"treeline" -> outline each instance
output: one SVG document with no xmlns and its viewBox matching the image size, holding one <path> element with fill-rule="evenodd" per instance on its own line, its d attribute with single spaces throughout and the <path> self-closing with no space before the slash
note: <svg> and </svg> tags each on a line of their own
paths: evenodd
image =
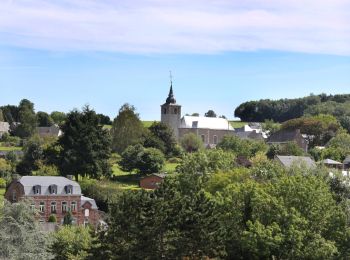
<svg viewBox="0 0 350 260">
<path fill-rule="evenodd" d="M 350 98 L 350 94 L 336 95 L 328 95 L 324 94 L 316 95 L 311 94 L 310 96 L 294 99 L 284 99 L 276 100 L 264 99 L 257 101 L 251 101 L 240 104 L 235 110 L 235 117 L 239 117 L 242 121 L 253 122 L 263 122 L 266 120 L 272 120 L 276 122 L 283 122 L 292 119 L 301 117 L 305 115 L 331 114 L 341 121 L 342 120 L 344 121 L 350 118 Z M 346 119 L 343 117 L 349 117 Z"/>
</svg>

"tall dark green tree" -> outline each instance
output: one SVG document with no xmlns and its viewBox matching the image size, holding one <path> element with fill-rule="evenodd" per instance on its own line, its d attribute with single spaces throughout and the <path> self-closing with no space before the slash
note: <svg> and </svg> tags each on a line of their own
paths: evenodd
<svg viewBox="0 0 350 260">
<path fill-rule="evenodd" d="M 109 133 L 99 125 L 99 120 L 94 110 L 92 110 L 87 106 L 85 106 L 82 111 L 74 110 L 69 113 L 65 122 L 62 127 L 63 135 L 59 138 L 58 142 L 62 148 L 60 154 L 60 164 L 58 165 L 61 171 L 62 175 L 74 175 L 77 180 L 79 175 L 81 176 L 89 176 L 95 178 L 99 178 L 103 176 L 109 176 L 111 173 L 111 169 L 108 160 L 111 154 L 110 141 Z"/>
<path fill-rule="evenodd" d="M 54 123 L 53 119 L 51 118 L 49 114 L 45 112 L 40 111 L 38 112 L 37 113 L 37 122 L 39 127 L 49 127 L 53 125 Z"/>
<path fill-rule="evenodd" d="M 204 116 L 207 117 L 217 117 L 216 113 L 212 110 L 208 110 L 208 112 L 206 112 Z"/>
<path fill-rule="evenodd" d="M 127 104 L 125 104 L 120 108 L 118 116 L 114 120 L 113 125 L 111 130 L 112 140 L 112 146 L 113 150 L 120 154 L 130 145 L 134 145 L 141 142 L 143 134 L 144 128 L 142 122 L 141 122 L 134 106 Z"/>
<path fill-rule="evenodd" d="M 33 135 L 35 132 L 37 124 L 37 118 L 34 109 L 34 104 L 28 100 L 27 99 L 23 99 L 20 103 L 18 109 L 19 107 L 19 123 L 20 123 L 16 128 L 14 132 L 15 134 L 16 135 L 22 138 L 27 138 Z"/>
</svg>

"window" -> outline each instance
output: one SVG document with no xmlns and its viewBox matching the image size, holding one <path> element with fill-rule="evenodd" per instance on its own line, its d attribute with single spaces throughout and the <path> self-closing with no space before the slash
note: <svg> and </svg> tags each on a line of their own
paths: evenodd
<svg viewBox="0 0 350 260">
<path fill-rule="evenodd" d="M 71 211 L 76 211 L 77 207 L 77 206 L 76 202 L 72 201 L 74 202 L 71 202 Z"/>
<path fill-rule="evenodd" d="M 85 228 L 89 223 L 89 221 L 86 217 L 84 220 L 84 224 Z"/>
<path fill-rule="evenodd" d="M 174 114 L 177 114 L 178 111 L 177 108 L 174 108 Z"/>
<path fill-rule="evenodd" d="M 192 124 L 192 128 L 198 128 L 198 121 L 193 121 Z"/>
<path fill-rule="evenodd" d="M 163 108 L 163 114 L 166 114 L 167 113 L 167 109 L 165 108 Z"/>
<path fill-rule="evenodd" d="M 67 212 L 68 210 L 68 206 L 67 202 L 62 202 L 62 212 Z"/>
<path fill-rule="evenodd" d="M 69 185 L 65 186 L 66 193 L 68 194 L 72 194 L 73 192 L 73 186 L 72 185 Z"/>
<path fill-rule="evenodd" d="M 17 196 L 16 191 L 13 191 L 12 194 L 12 201 L 15 202 L 17 201 Z"/>
<path fill-rule="evenodd" d="M 50 184 L 49 189 L 50 194 L 57 194 L 57 185 L 51 185 Z"/>
<path fill-rule="evenodd" d="M 44 212 L 45 210 L 45 203 L 44 202 L 40 202 L 39 206 L 39 210 L 40 212 Z"/>
<path fill-rule="evenodd" d="M 85 209 L 84 211 L 84 215 L 85 217 L 89 217 L 89 209 Z"/>
<path fill-rule="evenodd" d="M 31 203 L 31 206 L 30 207 L 33 212 L 35 211 L 35 203 Z"/>
<path fill-rule="evenodd" d="M 201 137 L 203 143 L 205 143 L 205 135 L 202 134 Z"/>
<path fill-rule="evenodd" d="M 51 202 L 51 213 L 56 213 L 56 202 Z"/>
<path fill-rule="evenodd" d="M 213 143 L 216 144 L 218 143 L 218 139 L 216 135 L 214 135 L 213 138 Z"/>
<path fill-rule="evenodd" d="M 36 195 L 41 194 L 41 186 L 39 185 L 35 185 L 33 188 L 34 194 Z"/>
</svg>

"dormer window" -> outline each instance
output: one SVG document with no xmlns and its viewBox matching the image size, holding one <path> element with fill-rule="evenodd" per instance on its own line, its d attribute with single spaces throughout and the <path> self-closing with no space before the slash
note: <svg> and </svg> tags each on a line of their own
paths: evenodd
<svg viewBox="0 0 350 260">
<path fill-rule="evenodd" d="M 50 184 L 49 189 L 50 194 L 57 194 L 57 185 L 51 185 Z"/>
<path fill-rule="evenodd" d="M 73 192 L 73 186 L 71 185 L 66 185 L 65 188 L 66 194 L 72 194 Z"/>
<path fill-rule="evenodd" d="M 192 124 L 192 128 L 198 128 L 198 121 L 193 121 Z"/>
<path fill-rule="evenodd" d="M 39 185 L 35 185 L 33 188 L 34 194 L 37 195 L 41 194 L 41 186 Z"/>
</svg>

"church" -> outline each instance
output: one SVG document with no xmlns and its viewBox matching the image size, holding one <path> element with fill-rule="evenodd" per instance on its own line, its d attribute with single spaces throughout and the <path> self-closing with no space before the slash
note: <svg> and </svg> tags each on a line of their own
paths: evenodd
<svg viewBox="0 0 350 260">
<path fill-rule="evenodd" d="M 200 137 L 206 147 L 210 148 L 214 148 L 222 139 L 226 135 L 234 135 L 235 131 L 228 120 L 223 118 L 216 118 L 196 116 L 181 116 L 181 105 L 177 104 L 174 96 L 172 84 L 171 82 L 170 90 L 167 98 L 165 103 L 161 107 L 161 122 L 166 124 L 172 129 L 177 140 L 180 140 L 185 134 L 189 133 L 193 133 Z"/>
</svg>

